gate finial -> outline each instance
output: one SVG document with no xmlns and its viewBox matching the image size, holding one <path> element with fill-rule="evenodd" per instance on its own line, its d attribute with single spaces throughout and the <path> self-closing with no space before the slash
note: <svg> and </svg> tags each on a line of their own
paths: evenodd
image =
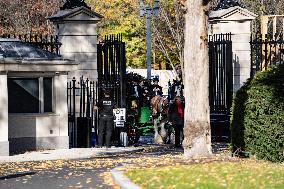
<svg viewBox="0 0 284 189">
<path fill-rule="evenodd" d="M 217 6 L 216 6 L 214 10 L 216 11 L 219 10 L 226 9 L 237 6 L 244 8 L 245 8 L 245 5 L 243 4 L 238 0 L 220 0 L 220 1 Z"/>
<path fill-rule="evenodd" d="M 65 4 L 60 8 L 61 10 L 72 9 L 79 7 L 83 7 L 82 6 L 87 8 L 90 9 L 92 8 L 88 6 L 84 1 L 85 0 L 66 0 Z"/>
</svg>

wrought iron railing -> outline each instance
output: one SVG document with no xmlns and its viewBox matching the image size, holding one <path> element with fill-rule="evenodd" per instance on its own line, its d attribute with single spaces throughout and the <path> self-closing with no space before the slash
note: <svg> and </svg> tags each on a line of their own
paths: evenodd
<svg viewBox="0 0 284 189">
<path fill-rule="evenodd" d="M 256 35 L 252 35 L 251 38 L 250 42 L 251 48 L 251 78 L 257 71 L 266 70 L 269 66 L 273 65 L 284 64 L 284 41 L 283 36 L 280 35 L 272 36 L 267 35 L 263 36 L 260 34 Z"/>
</svg>

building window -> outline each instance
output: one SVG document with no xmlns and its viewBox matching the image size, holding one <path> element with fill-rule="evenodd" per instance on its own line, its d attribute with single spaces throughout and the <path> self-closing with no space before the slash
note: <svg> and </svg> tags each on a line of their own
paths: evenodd
<svg viewBox="0 0 284 189">
<path fill-rule="evenodd" d="M 52 112 L 52 103 L 53 105 L 52 97 L 53 92 L 52 87 L 53 89 L 52 84 L 52 78 L 43 78 L 43 90 L 44 98 L 43 103 L 44 101 L 44 112 Z"/>
<path fill-rule="evenodd" d="M 51 77 L 41 78 L 8 78 L 8 109 L 9 113 L 37 113 L 52 112 L 53 86 Z"/>
<path fill-rule="evenodd" d="M 8 103 L 9 113 L 39 113 L 39 80 L 37 79 L 28 79 L 24 78 L 26 79 L 8 79 Z"/>
</svg>

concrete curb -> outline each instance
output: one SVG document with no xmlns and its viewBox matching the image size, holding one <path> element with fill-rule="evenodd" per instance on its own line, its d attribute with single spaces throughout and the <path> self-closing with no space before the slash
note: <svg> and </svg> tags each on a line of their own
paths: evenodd
<svg viewBox="0 0 284 189">
<path fill-rule="evenodd" d="M 137 148 L 139 149 L 130 150 L 115 152 L 110 151 L 98 152 L 98 154 L 92 157 L 95 157 L 99 155 L 109 155 L 118 154 L 116 155 L 127 153 L 131 153 L 140 152 L 144 150 L 146 148 Z"/>
<path fill-rule="evenodd" d="M 113 169 L 112 168 L 111 173 L 115 183 L 122 189 L 140 189 L 142 188 L 132 182 L 128 177 L 126 177 L 121 171 L 117 170 L 122 167 L 118 167 Z"/>
<path fill-rule="evenodd" d="M 21 154 L 13 156 L 0 156 L 0 166 L 2 163 L 21 162 L 32 162 L 45 161 L 66 160 L 75 160 L 86 159 L 95 158 L 104 155 L 108 156 L 109 155 L 117 155 L 127 153 L 133 153 L 142 151 L 146 148 L 140 147 L 142 148 L 122 149 L 118 149 L 112 148 L 107 150 L 105 149 L 97 149 L 93 148 L 87 149 L 70 149 L 54 150 L 50 150 L 39 152 L 33 152 L 25 154 Z"/>
</svg>

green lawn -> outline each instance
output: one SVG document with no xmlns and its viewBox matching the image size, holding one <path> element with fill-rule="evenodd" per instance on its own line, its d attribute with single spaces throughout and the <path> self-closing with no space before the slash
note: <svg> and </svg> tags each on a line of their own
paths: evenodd
<svg viewBox="0 0 284 189">
<path fill-rule="evenodd" d="M 275 164 L 264 162 L 248 160 L 250 161 L 230 162 L 217 162 L 198 164 L 163 167 L 157 168 L 135 169 L 127 171 L 126 174 L 132 181 L 143 188 L 152 189 L 166 188 L 169 189 L 174 188 L 181 189 L 192 188 L 197 189 L 195 188 L 203 189 L 201 188 L 218 189 L 227 188 L 232 189 L 271 188 L 275 188 L 284 189 L 284 164 Z"/>
</svg>

